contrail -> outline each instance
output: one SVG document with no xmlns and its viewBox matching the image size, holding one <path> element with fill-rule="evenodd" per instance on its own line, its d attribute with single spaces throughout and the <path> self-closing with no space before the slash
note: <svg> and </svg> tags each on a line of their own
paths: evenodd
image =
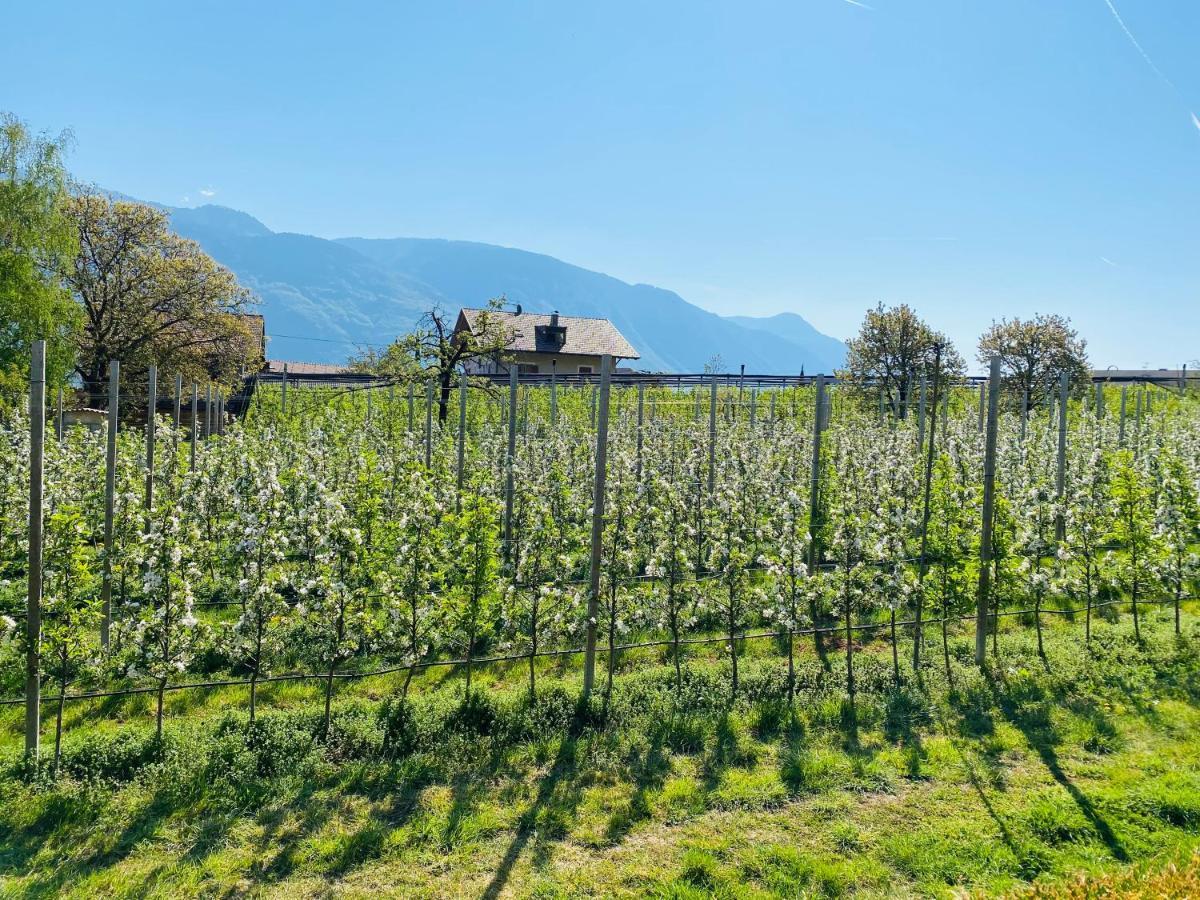
<svg viewBox="0 0 1200 900">
<path fill-rule="evenodd" d="M 845 2 L 858 7 L 869 10 L 873 10 L 874 8 L 864 3 L 859 0 L 845 0 Z"/>
<path fill-rule="evenodd" d="M 1173 89 L 1177 89 L 1173 83 L 1158 67 L 1137 40 L 1120 15 L 1112 0 L 1104 0 L 1117 23 L 1131 43 L 1154 72 L 1167 84 Z M 848 3 L 854 0 L 847 0 Z"/>
<path fill-rule="evenodd" d="M 1199 131 L 1200 129 L 1200 118 L 1192 111 L 1191 118 L 1193 123 Z"/>
</svg>

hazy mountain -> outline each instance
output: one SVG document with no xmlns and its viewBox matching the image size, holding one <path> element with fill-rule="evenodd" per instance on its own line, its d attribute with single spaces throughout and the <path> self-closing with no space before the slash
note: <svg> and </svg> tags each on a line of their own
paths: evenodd
<svg viewBox="0 0 1200 900">
<path fill-rule="evenodd" d="M 699 372 L 718 353 L 731 371 L 744 362 L 749 373 L 829 372 L 843 361 L 844 346 L 814 329 L 794 313 L 765 319 L 721 317 L 692 305 L 673 292 L 648 285 L 634 285 L 539 254 L 481 243 L 413 238 L 332 240 L 272 231 L 250 215 L 224 207 L 204 206 L 192 209 L 171 209 L 172 225 L 181 233 L 196 240 L 261 298 L 272 358 L 339 362 L 361 345 L 383 344 L 410 327 L 433 303 L 453 311 L 460 306 L 480 306 L 500 294 L 530 310 L 609 317 L 641 353 L 638 369 Z"/>
</svg>

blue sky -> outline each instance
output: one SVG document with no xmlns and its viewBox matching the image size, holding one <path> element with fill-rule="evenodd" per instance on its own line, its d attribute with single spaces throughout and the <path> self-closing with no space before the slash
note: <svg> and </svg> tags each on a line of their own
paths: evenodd
<svg viewBox="0 0 1200 900">
<path fill-rule="evenodd" d="M 25 3 L 5 11 L 0 49 L 6 61 L 0 104 L 41 130 L 74 129 L 73 170 L 85 181 L 170 204 L 222 203 L 255 214 L 272 228 L 331 236 L 431 236 L 479 240 L 544 252 L 624 279 L 658 284 L 719 313 L 797 311 L 828 333 L 846 337 L 873 303 L 908 302 L 973 356 L 975 337 L 994 318 L 1051 310 L 1070 315 L 1090 343 L 1095 363 L 1174 365 L 1200 356 L 1200 120 L 1200 2 L 1185 0 L 803 0 L 774 2 L 437 3 Z"/>
</svg>

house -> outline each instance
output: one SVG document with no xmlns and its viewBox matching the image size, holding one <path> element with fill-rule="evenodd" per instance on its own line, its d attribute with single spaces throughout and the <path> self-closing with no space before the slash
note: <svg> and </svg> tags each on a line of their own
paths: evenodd
<svg viewBox="0 0 1200 900">
<path fill-rule="evenodd" d="M 344 364 L 331 364 L 269 359 L 265 361 L 261 374 L 268 375 L 281 375 L 285 372 L 291 376 L 322 375 L 340 375 L 348 373 L 350 369 Z"/>
<path fill-rule="evenodd" d="M 613 358 L 613 363 L 620 359 L 635 360 L 639 358 L 637 351 L 608 319 L 560 316 L 557 311 L 549 314 L 514 312 L 465 308 L 460 311 L 455 328 L 456 335 L 466 332 L 478 333 L 483 315 L 507 329 L 511 339 L 506 350 L 496 358 L 471 360 L 466 369 L 472 374 L 490 374 L 507 373 L 514 362 L 522 374 L 594 374 L 599 372 L 601 356 L 607 354 Z"/>
</svg>

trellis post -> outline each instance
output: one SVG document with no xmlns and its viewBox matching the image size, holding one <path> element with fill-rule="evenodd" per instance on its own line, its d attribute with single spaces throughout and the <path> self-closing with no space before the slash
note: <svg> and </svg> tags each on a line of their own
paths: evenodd
<svg viewBox="0 0 1200 900">
<path fill-rule="evenodd" d="M 113 570 L 112 561 L 114 547 L 116 472 L 119 420 L 119 401 L 120 361 L 111 360 L 109 366 L 108 404 L 107 419 L 104 530 L 104 560 L 101 589 L 102 616 L 100 630 L 101 647 L 106 649 L 109 643 L 111 620 L 111 601 Z"/>
<path fill-rule="evenodd" d="M 182 373 L 177 373 L 175 377 L 175 383 L 173 401 L 173 427 L 177 437 L 181 423 L 182 381 Z"/>
<path fill-rule="evenodd" d="M 157 400 L 157 369 L 156 365 L 150 365 L 148 372 L 147 403 L 147 416 L 145 436 L 145 484 L 144 507 L 148 512 L 153 509 L 155 440 L 156 423 L 155 412 Z"/>
<path fill-rule="evenodd" d="M 426 397 L 424 447 L 424 457 L 426 470 L 432 467 L 432 446 L 434 387 L 434 379 L 429 379 L 426 384 Z"/>
<path fill-rule="evenodd" d="M 205 418 L 204 437 L 206 441 L 212 436 L 212 426 L 213 422 L 212 409 L 213 394 L 211 381 L 206 385 L 205 406 Z"/>
<path fill-rule="evenodd" d="M 1118 442 L 1119 446 L 1124 447 L 1126 442 L 1126 422 L 1127 416 L 1128 384 L 1122 384 L 1121 389 L 1119 415 Z"/>
<path fill-rule="evenodd" d="M 821 439 L 824 426 L 823 420 L 825 388 L 825 377 L 819 374 L 816 379 L 812 441 L 812 455 L 810 477 L 809 531 L 810 537 L 810 571 L 815 572 L 820 559 L 818 543 L 819 530 L 821 446 Z"/>
<path fill-rule="evenodd" d="M 993 356 L 990 365 L 986 436 L 985 442 L 983 500 L 980 553 L 980 565 L 977 592 L 975 658 L 977 665 L 982 666 L 985 660 L 989 607 L 995 491 L 996 457 L 998 429 L 998 413 L 1001 363 L 1000 356 Z"/>
<path fill-rule="evenodd" d="M 918 583 L 914 618 L 913 651 L 913 671 L 919 673 L 921 647 L 923 636 L 923 583 L 928 569 L 928 528 L 930 516 L 932 472 L 935 458 L 938 393 L 940 385 L 940 367 L 942 346 L 939 342 L 935 347 L 935 357 L 932 390 L 930 401 L 932 413 L 929 418 L 929 433 L 924 470 L 923 487 L 923 502 L 920 551 L 918 563 Z M 924 405 L 924 394 L 925 382 L 922 378 L 922 408 Z"/>
<path fill-rule="evenodd" d="M 29 402 L 30 426 L 30 459 L 28 539 L 28 585 L 26 634 L 25 747 L 26 755 L 36 762 L 40 749 L 40 679 L 43 524 L 43 469 L 45 426 L 45 363 L 46 341 L 38 340 L 32 344 Z"/>
<path fill-rule="evenodd" d="M 56 439 L 61 442 L 63 438 L 63 418 L 64 414 L 63 405 L 63 397 L 64 393 L 63 388 L 60 384 L 57 390 L 57 402 L 55 422 Z"/>
<path fill-rule="evenodd" d="M 193 381 L 191 393 L 191 413 L 189 471 L 196 470 L 197 456 L 197 448 L 199 424 L 198 419 L 199 414 L 198 410 L 199 398 L 198 384 Z"/>
<path fill-rule="evenodd" d="M 554 359 L 551 363 L 550 396 L 550 421 L 552 426 L 557 425 L 558 415 L 557 392 L 557 374 L 556 369 L 558 360 Z"/>
<path fill-rule="evenodd" d="M 456 479 L 457 486 L 456 503 L 456 512 L 461 510 L 461 502 L 464 484 L 465 462 L 465 439 L 467 408 L 467 396 L 468 384 L 467 375 L 465 370 L 460 374 L 459 393 L 459 410 L 457 444 Z"/>
<path fill-rule="evenodd" d="M 611 357 L 606 354 L 601 357 L 601 374 L 599 404 L 599 417 L 596 433 L 594 486 L 592 512 L 588 599 L 583 694 L 585 700 L 589 697 L 594 683 L 597 634 L 597 620 L 599 601 L 606 481 Z"/>
<path fill-rule="evenodd" d="M 978 421 L 977 430 L 983 433 L 985 425 L 985 401 L 988 383 L 982 382 L 979 387 L 978 410 Z"/>
<path fill-rule="evenodd" d="M 715 490 L 715 459 L 717 428 L 716 420 L 717 414 L 718 376 L 714 373 L 711 380 L 709 411 L 708 458 L 707 488 L 710 502 Z"/>
<path fill-rule="evenodd" d="M 927 383 L 926 378 L 923 374 L 919 379 L 918 400 L 918 450 L 923 449 L 925 442 L 927 397 Z"/>
<path fill-rule="evenodd" d="M 645 384 L 640 381 L 637 386 L 637 404 L 636 459 L 636 480 L 639 484 L 642 479 L 643 467 L 644 423 Z"/>
<path fill-rule="evenodd" d="M 504 529 L 505 556 L 510 559 L 512 538 L 512 523 L 514 508 L 514 496 L 517 412 L 518 380 L 519 376 L 517 364 L 514 360 L 510 365 L 507 444 L 505 464 Z"/>
<path fill-rule="evenodd" d="M 281 386 L 281 410 L 284 415 L 287 411 L 287 398 L 288 376 L 288 363 L 283 363 Z"/>
<path fill-rule="evenodd" d="M 1065 490 L 1067 438 L 1067 412 L 1069 392 L 1069 374 L 1065 371 L 1060 375 L 1058 407 L 1058 428 L 1056 472 L 1056 503 L 1057 507 L 1055 525 L 1056 541 L 1063 542 L 1065 535 L 1065 519 L 1062 506 Z"/>
</svg>

